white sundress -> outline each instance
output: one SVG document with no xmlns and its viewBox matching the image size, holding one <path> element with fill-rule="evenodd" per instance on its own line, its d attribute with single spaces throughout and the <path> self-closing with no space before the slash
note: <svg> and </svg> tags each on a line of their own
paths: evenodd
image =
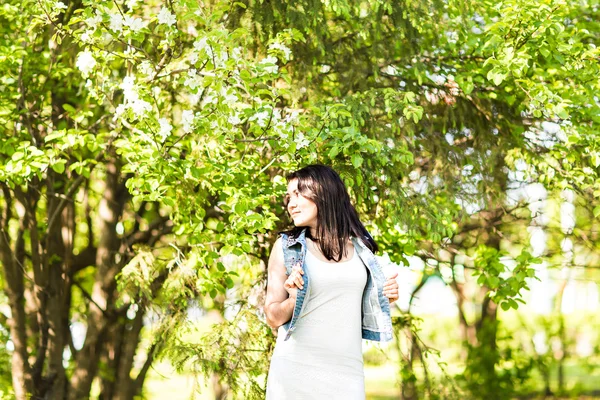
<svg viewBox="0 0 600 400">
<path fill-rule="evenodd" d="M 295 331 L 288 340 L 284 341 L 286 333 L 284 327 L 279 328 L 277 340 L 270 366 L 267 387 L 267 400 L 365 400 L 365 393 L 362 348 L 362 317 L 361 313 L 362 297 L 367 279 L 366 268 L 354 248 L 353 258 L 345 262 L 331 263 L 321 261 L 308 250 L 305 263 L 305 273 L 309 273 L 311 290 L 304 312 L 299 318 Z"/>
</svg>

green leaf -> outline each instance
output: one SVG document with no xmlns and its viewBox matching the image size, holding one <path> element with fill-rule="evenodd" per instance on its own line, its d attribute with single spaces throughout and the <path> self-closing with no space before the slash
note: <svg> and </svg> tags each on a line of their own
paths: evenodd
<svg viewBox="0 0 600 400">
<path fill-rule="evenodd" d="M 68 112 L 70 114 L 74 114 L 76 111 L 74 107 L 69 104 L 65 103 L 63 105 L 64 110 Z"/>
<path fill-rule="evenodd" d="M 354 154 L 351 158 L 352 163 L 355 168 L 359 168 L 362 164 L 363 162 L 363 158 L 358 154 Z"/>
<path fill-rule="evenodd" d="M 414 244 L 410 243 L 409 243 L 405 245 L 403 249 L 404 254 L 410 256 L 414 255 L 416 251 L 416 248 Z"/>
<path fill-rule="evenodd" d="M 335 145 L 329 150 L 328 157 L 332 159 L 336 157 L 338 154 L 340 149 L 339 146 Z"/>
<path fill-rule="evenodd" d="M 474 86 L 473 82 L 469 81 L 465 81 L 461 86 L 461 88 L 466 95 L 468 95 L 473 92 Z"/>
<path fill-rule="evenodd" d="M 488 278 L 488 284 L 490 287 L 490 288 L 494 289 L 498 288 L 499 284 L 500 281 L 498 277 L 494 276 L 492 276 Z"/>
<path fill-rule="evenodd" d="M 64 160 L 60 160 L 56 162 L 51 164 L 52 168 L 56 173 L 60 174 L 64 173 L 66 161 Z"/>
</svg>

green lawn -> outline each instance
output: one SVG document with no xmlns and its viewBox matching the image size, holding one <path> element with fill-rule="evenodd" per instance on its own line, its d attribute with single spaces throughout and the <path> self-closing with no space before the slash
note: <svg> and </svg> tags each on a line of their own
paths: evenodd
<svg viewBox="0 0 600 400">
<path fill-rule="evenodd" d="M 146 400 L 184 400 L 192 398 L 196 400 L 212 400 L 212 390 L 203 383 L 203 386 L 198 387 L 194 379 L 191 375 L 184 375 L 178 374 L 166 363 L 162 363 L 155 366 L 149 374 L 148 380 L 145 386 Z M 393 366 L 388 365 L 380 367 L 366 367 L 365 372 L 367 395 L 367 399 L 376 400 L 398 399 L 399 389 L 395 387 L 395 371 Z"/>
<path fill-rule="evenodd" d="M 212 391 L 203 381 L 200 385 L 190 374 L 177 374 L 168 363 L 160 363 L 151 370 L 145 391 L 147 400 L 185 400 L 189 399 L 202 400 L 213 400 Z M 372 400 L 390 400 L 399 398 L 399 389 L 397 385 L 396 368 L 392 365 L 388 364 L 380 367 L 366 366 L 365 372 L 367 399 Z M 566 365 L 565 372 L 567 381 L 566 390 L 577 392 L 589 392 L 600 389 L 600 369 L 591 370 L 572 364 Z M 552 389 L 556 391 L 556 371 L 552 372 Z M 540 379 L 536 379 L 537 385 L 541 392 L 542 384 Z M 581 399 L 589 399 L 594 397 L 582 397 L 575 397 Z"/>
</svg>

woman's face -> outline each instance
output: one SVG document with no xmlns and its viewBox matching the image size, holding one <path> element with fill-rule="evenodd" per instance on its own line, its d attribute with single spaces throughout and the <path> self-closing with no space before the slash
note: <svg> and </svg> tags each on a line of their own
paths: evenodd
<svg viewBox="0 0 600 400">
<path fill-rule="evenodd" d="M 300 227 L 308 227 L 316 229 L 317 225 L 317 206 L 313 201 L 303 196 L 298 191 L 298 179 L 293 179 L 288 184 L 286 199 L 287 203 L 287 209 L 293 220 L 295 226 Z"/>
</svg>

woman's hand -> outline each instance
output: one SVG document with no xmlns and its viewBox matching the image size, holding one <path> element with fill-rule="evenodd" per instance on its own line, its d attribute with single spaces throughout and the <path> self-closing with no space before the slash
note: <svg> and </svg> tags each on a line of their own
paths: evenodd
<svg viewBox="0 0 600 400">
<path fill-rule="evenodd" d="M 290 298 L 296 298 L 298 289 L 302 289 L 304 284 L 302 275 L 304 275 L 303 269 L 298 265 L 294 266 L 291 273 L 285 281 L 283 286 L 288 293 Z"/>
<path fill-rule="evenodd" d="M 383 289 L 383 293 L 389 300 L 390 304 L 398 300 L 399 296 L 399 286 L 396 280 L 398 273 L 396 273 L 387 279 L 384 285 Z"/>
</svg>

